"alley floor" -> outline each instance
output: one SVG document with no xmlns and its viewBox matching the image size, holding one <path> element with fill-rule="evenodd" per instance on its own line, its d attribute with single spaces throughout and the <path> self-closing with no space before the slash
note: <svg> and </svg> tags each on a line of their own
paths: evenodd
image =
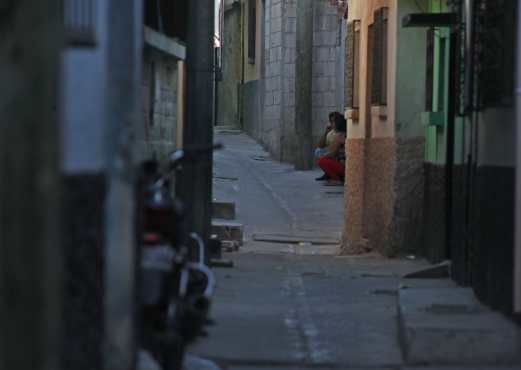
<svg viewBox="0 0 521 370">
<path fill-rule="evenodd" d="M 214 176 L 214 199 L 235 202 L 237 209 L 236 220 L 244 225 L 244 244 L 237 252 L 225 253 L 224 258 L 234 261 L 234 268 L 216 268 L 218 285 L 211 313 L 217 324 L 209 329 L 209 337 L 199 341 L 190 351 L 193 356 L 213 361 L 220 369 L 237 370 L 259 370 L 264 369 L 291 370 L 306 369 L 387 370 L 404 368 L 398 330 L 397 310 L 398 290 L 404 274 L 425 266 L 422 261 L 406 259 L 385 259 L 377 255 L 351 256 L 338 256 L 343 218 L 343 187 L 327 187 L 313 179 L 321 175 L 318 170 L 305 172 L 295 171 L 292 166 L 274 161 L 258 144 L 243 133 L 225 130 L 216 133 L 216 141 L 224 143 L 225 149 L 215 153 Z M 194 365 L 189 370 L 210 368 Z M 290 243 L 293 239 L 301 242 Z"/>
<path fill-rule="evenodd" d="M 192 350 L 194 355 L 213 360 L 224 369 L 243 370 L 270 369 L 334 368 L 355 369 L 395 369 L 401 365 L 401 354 L 398 340 L 396 314 L 396 288 L 403 273 L 418 267 L 418 263 L 404 260 L 387 261 L 377 256 L 348 257 L 336 256 L 343 218 L 343 187 L 327 187 L 313 179 L 321 174 L 318 170 L 306 172 L 294 171 L 292 166 L 274 161 L 258 144 L 243 134 L 235 131 L 221 131 L 216 134 L 216 141 L 225 144 L 225 149 L 216 153 L 214 173 L 214 199 L 235 201 L 237 208 L 237 220 L 245 226 L 245 242 L 238 252 L 225 254 L 236 264 L 233 269 L 217 269 L 218 287 L 213 306 L 213 314 L 216 324 L 209 332 L 209 337 L 200 341 Z M 302 242 L 297 244 L 272 242 L 290 236 L 319 241 L 324 240 L 325 245 Z M 257 235 L 269 236 L 270 242 L 255 241 Z"/>
</svg>

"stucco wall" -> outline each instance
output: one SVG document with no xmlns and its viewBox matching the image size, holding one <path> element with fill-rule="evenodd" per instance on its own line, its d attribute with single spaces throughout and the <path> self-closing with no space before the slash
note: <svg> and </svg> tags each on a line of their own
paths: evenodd
<svg viewBox="0 0 521 370">
<path fill-rule="evenodd" d="M 392 256 L 420 248 L 424 183 L 423 170 L 424 146 L 424 129 L 420 120 L 420 114 L 424 109 L 425 73 L 425 33 L 414 30 L 406 30 L 401 27 L 401 20 L 404 14 L 418 11 L 415 0 L 386 1 L 382 0 L 361 1 L 350 1 L 349 21 L 360 20 L 360 99 L 358 119 L 348 119 L 347 152 L 356 154 L 355 158 L 348 158 L 346 165 L 347 176 L 345 204 L 346 218 L 343 247 L 346 253 L 360 253 L 360 245 Z M 369 27 L 374 21 L 374 11 L 382 7 L 388 7 L 387 82 L 387 106 L 372 106 L 369 76 L 371 71 L 369 43 Z M 359 225 L 359 231 L 350 236 L 351 222 Z M 365 148 L 362 153 L 357 148 L 361 146 Z"/>
<path fill-rule="evenodd" d="M 360 82 L 359 94 L 360 98 L 359 111 L 359 119 L 348 119 L 348 137 L 353 139 L 366 137 L 366 130 L 368 123 L 368 117 L 371 116 L 371 132 L 373 137 L 393 137 L 395 132 L 396 76 L 397 59 L 396 48 L 396 42 L 398 23 L 398 1 L 384 0 L 367 0 L 363 1 L 353 0 L 349 0 L 349 9 L 348 22 L 355 21 L 360 21 L 361 28 L 360 39 L 360 72 L 359 76 Z M 368 94 L 368 73 L 371 66 L 368 61 L 369 55 L 368 45 L 369 35 L 368 28 L 374 21 L 374 11 L 383 7 L 389 7 L 388 26 L 388 63 L 387 74 L 388 78 L 387 89 L 387 106 L 382 110 L 372 109 L 370 102 L 367 98 Z M 381 116 L 380 111 L 386 113 Z"/>
</svg>

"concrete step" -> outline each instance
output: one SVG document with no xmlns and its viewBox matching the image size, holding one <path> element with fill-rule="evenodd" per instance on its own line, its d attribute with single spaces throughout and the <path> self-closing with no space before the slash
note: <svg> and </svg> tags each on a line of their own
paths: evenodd
<svg viewBox="0 0 521 370">
<path fill-rule="evenodd" d="M 243 231 L 244 229 L 243 224 L 235 221 L 220 219 L 212 219 L 212 229 L 211 233 L 217 235 L 218 239 L 225 241 L 235 241 L 242 245 L 243 241 Z"/>
<path fill-rule="evenodd" d="M 508 366 L 521 364 L 521 329 L 499 313 L 490 310 L 478 302 L 471 289 L 456 287 L 421 287 L 419 288 L 408 288 L 399 290 L 398 306 L 400 337 L 406 363 L 410 366 L 434 364 L 444 366 L 489 366 L 496 369 L 501 365 Z"/>
<path fill-rule="evenodd" d="M 236 217 L 236 209 L 235 202 L 220 201 L 214 200 L 212 204 L 212 217 L 216 219 L 234 220 Z"/>
</svg>

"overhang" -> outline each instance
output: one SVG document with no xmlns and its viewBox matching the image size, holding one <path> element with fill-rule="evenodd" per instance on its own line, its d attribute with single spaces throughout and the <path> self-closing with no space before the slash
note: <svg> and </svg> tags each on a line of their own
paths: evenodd
<svg viewBox="0 0 521 370">
<path fill-rule="evenodd" d="M 186 46 L 178 40 L 171 38 L 159 32 L 158 32 L 147 26 L 144 26 L 144 37 L 145 45 L 154 49 L 168 56 L 178 60 L 186 60 Z"/>
</svg>

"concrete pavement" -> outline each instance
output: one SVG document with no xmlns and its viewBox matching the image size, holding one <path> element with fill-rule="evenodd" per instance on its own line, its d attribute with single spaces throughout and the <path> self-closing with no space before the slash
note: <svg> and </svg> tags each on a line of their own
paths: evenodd
<svg viewBox="0 0 521 370">
<path fill-rule="evenodd" d="M 313 180 L 320 175 L 319 171 L 301 172 L 293 170 L 291 166 L 273 161 L 259 145 L 243 134 L 232 131 L 227 133 L 216 133 L 216 139 L 224 143 L 227 148 L 215 154 L 214 183 L 214 197 L 219 201 L 235 201 L 237 221 L 244 224 L 244 244 L 238 252 L 224 254 L 236 264 L 234 269 L 216 269 L 218 284 L 212 310 L 216 325 L 210 329 L 210 335 L 191 349 L 191 354 L 210 360 L 221 369 L 243 370 L 274 369 L 286 370 L 311 368 L 319 370 L 337 369 L 364 370 L 419 369 L 406 367 L 399 338 L 399 287 L 408 284 L 420 289 L 425 281 L 411 280 L 405 281 L 400 277 L 427 265 L 419 260 L 385 259 L 377 255 L 368 255 L 356 257 L 337 256 L 338 244 L 315 244 L 304 241 L 312 237 L 339 240 L 343 221 L 343 188 L 329 188 Z M 446 288 L 450 282 L 439 281 L 424 287 Z M 257 234 L 272 236 L 261 241 L 254 240 Z M 445 368 L 425 367 L 424 370 L 441 370 Z M 444 370 L 460 370 L 464 368 L 457 367 Z M 295 238 L 304 242 L 290 243 Z M 512 366 L 504 370 L 520 369 Z M 467 369 L 476 369 L 480 367 L 471 366 Z"/>
</svg>

